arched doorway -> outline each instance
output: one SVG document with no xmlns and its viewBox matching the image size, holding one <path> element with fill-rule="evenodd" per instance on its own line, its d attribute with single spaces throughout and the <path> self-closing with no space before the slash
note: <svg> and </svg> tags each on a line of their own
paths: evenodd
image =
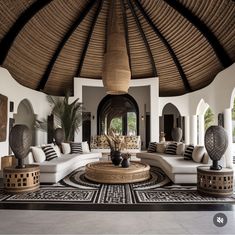
<svg viewBox="0 0 235 235">
<path fill-rule="evenodd" d="M 14 121 L 15 125 L 18 124 L 23 124 L 29 127 L 29 128 L 32 132 L 32 145 L 35 145 L 36 140 L 35 136 L 35 115 L 31 104 L 26 98 L 19 103 L 18 109 L 17 107 L 17 113 L 12 117 L 14 117 Z"/>
<path fill-rule="evenodd" d="M 108 132 L 109 128 L 114 129 L 118 134 L 123 135 L 139 135 L 139 110 L 138 105 L 133 97 L 128 94 L 123 95 L 108 95 L 103 98 L 98 107 L 97 114 L 97 134 L 103 134 Z"/>
<path fill-rule="evenodd" d="M 166 141 L 172 141 L 172 137 L 171 134 L 172 130 L 174 127 L 178 127 L 182 128 L 183 132 L 183 140 L 184 138 L 184 120 L 179 111 L 177 107 L 171 103 L 167 103 L 164 107 L 162 111 L 162 117 L 160 117 L 160 131 L 165 133 L 165 137 Z"/>
</svg>

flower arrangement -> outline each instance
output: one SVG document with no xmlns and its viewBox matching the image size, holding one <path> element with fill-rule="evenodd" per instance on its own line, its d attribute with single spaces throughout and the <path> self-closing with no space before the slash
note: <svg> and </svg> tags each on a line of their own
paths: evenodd
<svg viewBox="0 0 235 235">
<path fill-rule="evenodd" d="M 118 134 L 117 136 L 112 129 L 110 132 L 109 130 L 109 135 L 107 135 L 105 134 L 106 137 L 111 150 L 112 151 L 121 151 L 123 148 L 124 144 L 123 140 L 120 139 Z"/>
</svg>

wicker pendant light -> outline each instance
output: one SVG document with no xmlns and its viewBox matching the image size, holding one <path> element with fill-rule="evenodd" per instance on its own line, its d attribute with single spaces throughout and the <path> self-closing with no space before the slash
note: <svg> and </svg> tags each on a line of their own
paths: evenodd
<svg viewBox="0 0 235 235">
<path fill-rule="evenodd" d="M 120 19 L 116 13 L 116 4 L 115 0 L 111 0 L 109 15 L 108 20 L 107 44 L 107 49 L 104 56 L 102 77 L 104 86 L 107 94 L 118 95 L 127 93 L 129 86 L 131 74 L 129 65 L 129 61 L 127 51 L 124 31 L 121 30 L 119 24 Z"/>
</svg>

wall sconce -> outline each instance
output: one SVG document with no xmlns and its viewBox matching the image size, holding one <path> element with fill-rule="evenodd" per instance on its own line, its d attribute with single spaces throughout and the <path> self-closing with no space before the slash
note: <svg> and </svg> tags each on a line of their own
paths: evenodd
<svg viewBox="0 0 235 235">
<path fill-rule="evenodd" d="M 92 117 L 93 121 L 95 118 L 94 114 Z"/>
<path fill-rule="evenodd" d="M 141 119 L 143 122 L 144 120 L 144 116 L 142 114 Z"/>
</svg>

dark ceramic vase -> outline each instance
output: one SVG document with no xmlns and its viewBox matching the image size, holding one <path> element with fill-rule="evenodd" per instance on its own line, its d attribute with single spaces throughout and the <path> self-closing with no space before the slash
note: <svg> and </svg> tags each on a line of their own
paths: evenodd
<svg viewBox="0 0 235 235">
<path fill-rule="evenodd" d="M 11 130 L 9 137 L 9 144 L 15 156 L 18 160 L 18 163 L 17 168 L 24 168 L 23 160 L 27 155 L 29 151 L 32 141 L 32 134 L 29 128 L 25 125 L 15 125 Z"/>
<path fill-rule="evenodd" d="M 227 133 L 223 127 L 221 126 L 212 126 L 208 128 L 205 134 L 205 146 L 209 156 L 212 160 L 213 161 L 213 165 L 211 167 L 212 170 L 219 170 L 222 168 L 219 164 L 218 166 L 218 161 L 221 159 L 227 148 L 228 144 L 228 138 Z"/>
<path fill-rule="evenodd" d="M 128 168 L 130 166 L 130 162 L 129 159 L 123 159 L 121 165 L 123 168 Z"/>
<path fill-rule="evenodd" d="M 64 136 L 64 132 L 62 128 L 58 128 L 56 129 L 55 129 L 54 133 L 55 143 L 59 146 L 61 146 L 61 143 L 64 142 L 64 138 L 65 138 Z"/>
<path fill-rule="evenodd" d="M 121 152 L 119 151 L 111 151 L 111 159 L 112 163 L 116 166 L 120 165 L 120 164 L 122 160 L 121 156 Z"/>
</svg>

